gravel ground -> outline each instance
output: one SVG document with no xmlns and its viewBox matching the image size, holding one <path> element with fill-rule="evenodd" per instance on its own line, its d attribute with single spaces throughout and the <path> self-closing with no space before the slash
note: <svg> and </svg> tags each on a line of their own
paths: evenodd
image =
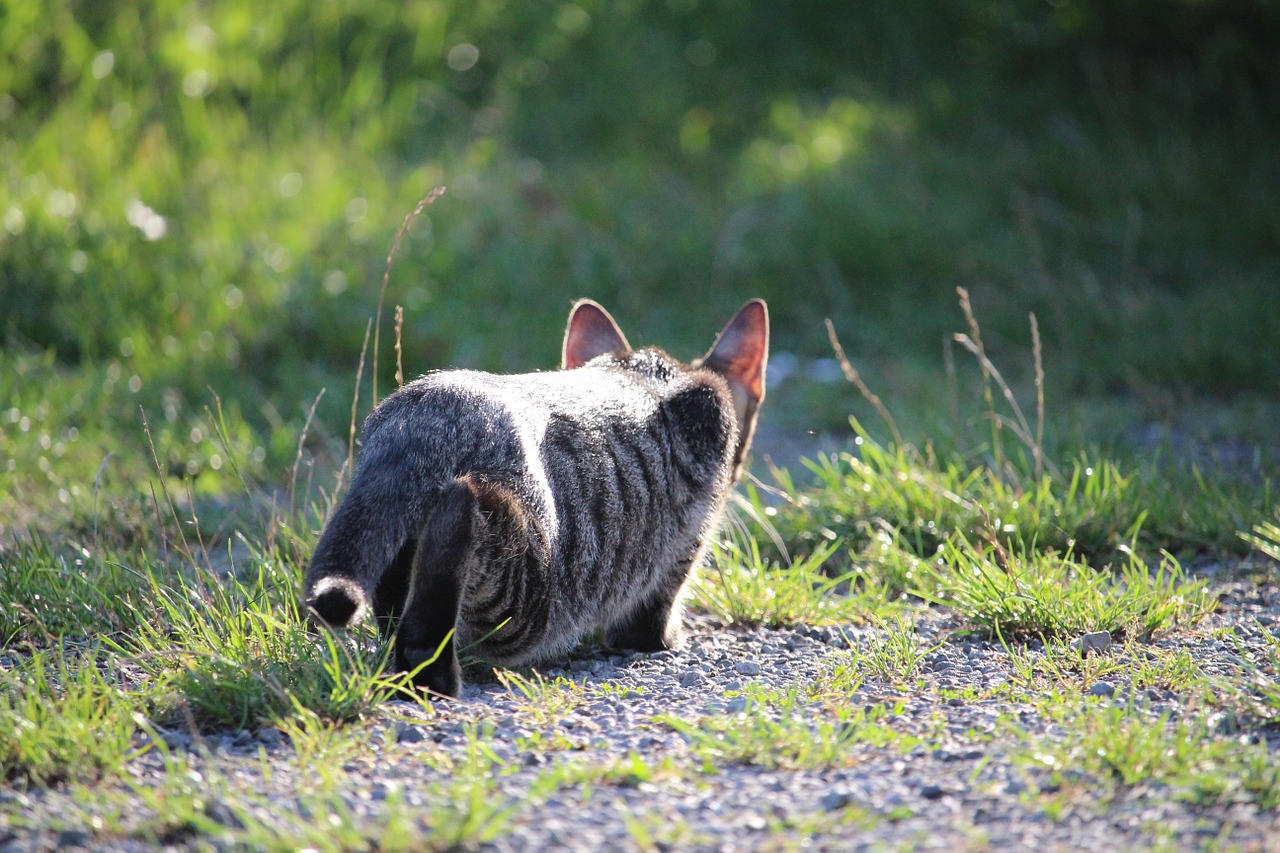
<svg viewBox="0 0 1280 853">
<path fill-rule="evenodd" d="M 588 651 L 542 673 L 576 682 L 564 707 L 539 704 L 495 681 L 467 684 L 463 698 L 428 711 L 408 702 L 389 702 L 368 725 L 369 741 L 343 764 L 342 798 L 350 820 L 376 826 L 390 799 L 426 814 L 439 806 L 440 785 L 456 782 L 478 724 L 490 729 L 482 739 L 496 759 L 485 803 L 513 810 L 497 837 L 479 846 L 494 851 L 653 849 L 732 850 L 1030 849 L 1055 850 L 1203 849 L 1280 850 L 1280 824 L 1275 813 L 1246 802 L 1205 805 L 1185 801 L 1155 783 L 1122 787 L 1109 780 L 1065 774 L 1065 782 L 1019 758 L 1021 738 L 1059 738 L 1066 729 L 1038 713 L 1031 693 L 1019 699 L 991 698 L 1015 673 L 998 643 L 973 638 L 945 611 L 919 611 L 916 629 L 929 652 L 916 675 L 894 683 L 867 677 L 852 695 L 854 707 L 887 708 L 885 720 L 899 741 L 885 745 L 850 743 L 838 766 L 827 769 L 770 769 L 720 760 L 708 767 L 685 738 L 655 717 L 732 719 L 746 710 L 748 685 L 780 689 L 817 680 L 849 659 L 848 644 L 872 643 L 874 631 L 850 626 L 774 630 L 725 628 L 702 616 L 691 619 L 689 645 L 678 653 L 621 656 Z M 172 731 L 167 740 L 195 772 L 256 793 L 265 821 L 281 813 L 308 814 L 306 790 L 315 770 L 299 770 L 293 747 L 280 731 L 269 729 L 196 738 Z M 1188 650 L 1205 675 L 1235 676 L 1242 654 L 1265 658 L 1263 630 L 1276 631 L 1280 622 L 1280 586 L 1219 579 L 1222 607 L 1192 632 L 1159 639 L 1145 647 L 1113 646 L 1106 654 L 1122 660 L 1152 647 Z M 0 850 L 153 849 L 152 845 L 95 827 L 93 803 L 77 805 L 72 790 L 0 791 Z M 1123 668 L 1101 681 L 1075 683 L 1080 710 L 1113 703 L 1155 723 L 1163 713 L 1173 722 L 1191 709 L 1192 696 L 1154 686 L 1134 686 Z M 135 783 L 146 788 L 164 775 L 164 758 L 154 749 L 129 765 Z M 119 823 L 127 830 L 154 815 L 136 792 Z M 829 704 L 801 703 L 796 712 L 817 726 L 832 713 Z M 212 822 L 234 825 L 239 821 L 212 797 L 204 811 Z M 1269 738 L 1269 729 L 1230 730 L 1230 718 L 1217 719 L 1224 736 Z M 163 840 L 176 848 L 201 846 L 202 837 L 178 832 Z M 576 783 L 570 775 L 613 765 L 621 770 Z M 625 772 L 633 753 L 652 770 Z"/>
</svg>

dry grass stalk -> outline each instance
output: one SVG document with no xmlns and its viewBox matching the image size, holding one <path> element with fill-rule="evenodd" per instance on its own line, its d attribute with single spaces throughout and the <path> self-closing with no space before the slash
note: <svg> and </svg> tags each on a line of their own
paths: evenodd
<svg viewBox="0 0 1280 853">
<path fill-rule="evenodd" d="M 377 383 L 378 369 L 378 351 L 380 339 L 380 328 L 383 304 L 392 266 L 402 243 L 416 217 L 447 191 L 444 186 L 437 186 L 423 197 L 406 217 L 396 234 L 392 247 L 387 257 L 377 305 L 373 355 L 372 378 L 372 406 L 378 405 Z"/>
<path fill-rule="evenodd" d="M 974 354 L 982 372 L 984 397 L 988 419 L 992 422 L 994 466 L 997 471 L 1005 472 L 1006 464 L 1001 443 L 1002 430 L 1006 427 L 1031 451 L 1034 462 L 1036 481 L 1040 480 L 1046 467 L 1057 477 L 1061 473 L 1045 456 L 1043 451 L 1044 409 L 1044 378 L 1041 340 L 1035 314 L 1030 314 L 1037 408 L 1036 413 L 1037 421 L 1034 434 L 1010 387 L 988 356 L 982 343 L 979 328 L 966 291 L 957 287 L 961 306 L 970 327 L 970 334 L 956 333 L 952 339 Z M 998 387 L 1014 415 L 1012 420 L 996 411 L 991 385 Z"/>
<path fill-rule="evenodd" d="M 961 308 L 969 327 L 969 335 L 956 334 L 955 340 L 970 349 L 978 359 L 982 373 L 984 402 L 992 417 L 992 449 L 996 470 L 1003 472 L 1005 467 L 1002 443 L 1002 419 L 995 415 L 994 396 L 991 389 L 991 376 L 992 364 L 986 356 L 979 325 L 972 307 L 967 289 L 960 287 L 956 288 Z"/>
<path fill-rule="evenodd" d="M 1035 462 L 1035 474 L 1037 481 L 1042 479 L 1044 466 L 1043 443 L 1044 422 L 1045 418 L 1044 377 L 1042 354 L 1042 348 L 1037 319 L 1034 312 L 1029 312 L 1029 320 L 1032 338 L 1032 347 L 1034 368 L 1037 410 L 1036 419 L 1037 420 L 1035 442 L 1032 448 Z"/>
<path fill-rule="evenodd" d="M 403 366 L 402 361 L 402 336 L 404 315 L 402 306 L 396 304 L 395 313 L 395 341 L 396 363 L 396 372 L 395 376 L 397 387 L 403 386 L 404 382 Z"/>
<path fill-rule="evenodd" d="M 164 468 L 160 463 L 145 410 L 140 407 L 143 427 L 155 468 L 159 477 L 159 484 L 168 509 L 176 528 L 184 556 L 191 558 L 191 552 L 176 511 L 176 506 L 168 490 Z M 154 490 L 153 492 L 153 504 L 155 501 Z"/>
<path fill-rule="evenodd" d="M 889 428 L 896 444 L 901 447 L 904 443 L 902 436 L 893 418 L 878 396 L 871 391 L 847 357 L 839 341 L 832 322 L 828 317 L 825 322 L 829 340 L 846 380 L 855 386 L 866 400 L 870 403 Z"/>
<path fill-rule="evenodd" d="M 335 499 L 341 492 L 348 472 L 353 471 L 354 461 L 354 446 L 357 428 L 358 404 L 363 373 L 373 320 L 367 323 L 365 335 L 358 364 L 352 404 L 347 458 L 339 470 L 336 480 L 334 491 Z"/>
<path fill-rule="evenodd" d="M 322 388 L 313 401 L 309 409 L 299 437 L 297 452 L 291 470 L 290 481 L 288 493 L 289 497 L 290 516 L 292 517 L 296 509 L 296 486 L 298 473 L 302 458 L 304 446 L 318 405 L 326 390 Z"/>
<path fill-rule="evenodd" d="M 1035 441 L 1028 423 L 1010 388 L 999 371 L 990 360 L 980 346 L 964 333 L 957 333 L 953 339 L 972 353 L 983 368 L 984 373 L 998 387 L 1013 411 L 1014 419 L 1001 415 L 995 410 L 993 397 L 986 399 L 988 410 L 987 416 L 999 431 L 1007 426 L 1019 440 L 1034 450 Z M 1003 468 L 1003 455 L 999 459 Z"/>
</svg>

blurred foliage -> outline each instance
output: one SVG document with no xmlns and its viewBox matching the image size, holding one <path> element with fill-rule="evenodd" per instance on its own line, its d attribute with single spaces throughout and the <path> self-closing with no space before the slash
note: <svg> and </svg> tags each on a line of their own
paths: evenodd
<svg viewBox="0 0 1280 853">
<path fill-rule="evenodd" d="M 417 200 L 438 183 L 451 191 L 415 223 L 392 275 L 387 305 L 404 304 L 407 373 L 455 363 L 510 370 L 552 366 L 569 301 L 589 295 L 610 305 L 635 339 L 668 342 L 679 355 L 694 355 L 737 303 L 756 294 L 771 300 L 779 349 L 824 355 L 820 318 L 831 315 L 856 358 L 934 358 L 943 332 L 955 328 L 953 287 L 970 286 L 994 340 L 1025 348 L 1027 310 L 1038 312 L 1057 382 L 1092 393 L 1160 386 L 1212 393 L 1275 389 L 1280 378 L 1279 214 L 1277 210 L 1280 14 L 1265 0 L 938 0 L 889 3 L 589 0 L 561 4 L 382 0 L 120 2 L 0 0 L 0 339 L 6 347 L 56 352 L 59 363 L 115 371 L 148 409 L 188 406 L 214 388 L 261 422 L 298 421 L 321 385 L 351 384 L 393 234 Z M 337 427 L 350 396 L 328 394 L 320 419 Z M 380 336 L 384 391 L 392 358 L 389 310 Z"/>
</svg>

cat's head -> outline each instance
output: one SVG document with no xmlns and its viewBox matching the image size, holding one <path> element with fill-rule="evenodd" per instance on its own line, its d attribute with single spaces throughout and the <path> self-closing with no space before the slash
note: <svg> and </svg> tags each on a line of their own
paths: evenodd
<svg viewBox="0 0 1280 853">
<path fill-rule="evenodd" d="M 706 355 L 683 367 L 690 371 L 708 370 L 722 377 L 731 395 L 738 428 L 738 440 L 733 459 L 733 477 L 735 481 L 741 476 L 743 464 L 752 439 L 759 407 L 765 396 L 765 375 L 768 353 L 769 326 L 766 302 L 753 298 L 745 304 L 722 330 Z M 570 315 L 563 346 L 562 369 L 573 369 L 600 355 L 609 354 L 624 358 L 632 354 L 632 349 L 617 324 L 605 309 L 593 301 L 584 299 L 576 303 Z"/>
</svg>

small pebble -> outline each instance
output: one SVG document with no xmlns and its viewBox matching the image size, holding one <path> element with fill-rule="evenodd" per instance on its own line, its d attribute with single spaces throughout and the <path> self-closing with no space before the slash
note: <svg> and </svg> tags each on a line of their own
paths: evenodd
<svg viewBox="0 0 1280 853">
<path fill-rule="evenodd" d="M 258 740 L 262 743 L 268 746 L 273 746 L 281 744 L 286 739 L 283 733 L 279 729 L 267 727 L 260 730 L 257 735 Z"/>
<path fill-rule="evenodd" d="M 847 790 L 836 790 L 828 793 L 823 796 L 819 803 L 820 807 L 825 811 L 829 812 L 845 808 L 854 800 L 852 796 Z"/>
<path fill-rule="evenodd" d="M 1101 653 L 1107 651 L 1112 645 L 1111 633 L 1104 631 L 1087 633 L 1070 644 L 1071 648 L 1078 651 L 1083 655 L 1087 655 L 1091 653 Z"/>
<path fill-rule="evenodd" d="M 418 743 L 426 740 L 426 735 L 419 727 L 405 722 L 397 722 L 394 729 L 396 741 L 402 743 Z"/>
</svg>

